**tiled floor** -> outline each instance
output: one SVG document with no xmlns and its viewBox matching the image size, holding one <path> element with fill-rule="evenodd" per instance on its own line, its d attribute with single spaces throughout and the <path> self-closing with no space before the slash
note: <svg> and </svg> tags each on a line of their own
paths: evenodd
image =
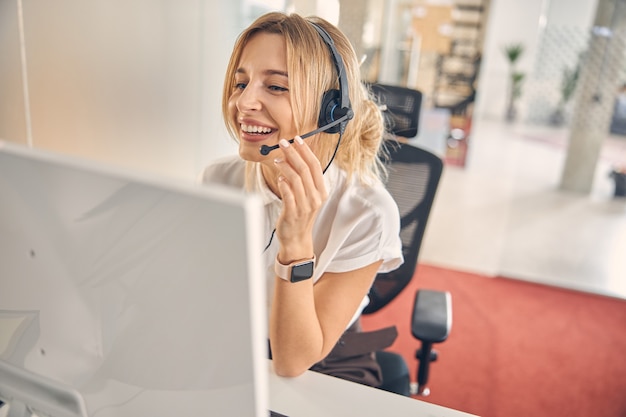
<svg viewBox="0 0 626 417">
<path fill-rule="evenodd" d="M 518 125 L 512 126 L 496 121 L 477 120 L 474 125 L 467 165 L 463 168 L 446 166 L 420 254 L 420 262 L 490 275 L 500 275 L 626 298 L 626 199 L 613 197 L 614 185 L 608 174 L 616 161 L 626 164 L 626 137 L 609 137 L 605 142 L 598 165 L 592 192 L 588 195 L 560 191 L 558 187 L 566 150 L 567 130 Z"/>
</svg>

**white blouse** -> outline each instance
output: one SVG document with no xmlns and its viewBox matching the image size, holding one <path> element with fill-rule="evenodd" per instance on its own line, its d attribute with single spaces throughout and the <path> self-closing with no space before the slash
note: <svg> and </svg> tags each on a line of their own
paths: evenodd
<svg viewBox="0 0 626 417">
<path fill-rule="evenodd" d="M 346 173 L 332 164 L 324 175 L 326 186 L 329 196 L 319 213 L 314 225 L 313 234 L 314 251 L 317 259 L 313 279 L 315 283 L 325 272 L 339 273 L 358 269 L 382 260 L 379 272 L 387 272 L 395 269 L 403 263 L 401 241 L 399 235 L 400 225 L 398 208 L 395 202 L 382 183 L 378 182 L 373 185 L 363 185 L 356 177 L 347 182 Z M 247 163 L 238 156 L 230 156 L 216 161 L 204 169 L 202 183 L 212 182 L 244 189 L 260 194 L 263 202 L 266 214 L 265 230 L 269 246 L 263 254 L 266 268 L 268 295 L 267 300 L 271 304 L 273 294 L 273 285 L 275 276 L 273 268 L 278 249 L 277 239 L 271 237 L 282 208 L 282 202 L 267 186 L 261 173 L 261 165 L 257 163 Z M 351 325 L 370 301 L 366 295 L 350 323 Z M 245 164 L 249 164 L 247 174 Z"/>
</svg>

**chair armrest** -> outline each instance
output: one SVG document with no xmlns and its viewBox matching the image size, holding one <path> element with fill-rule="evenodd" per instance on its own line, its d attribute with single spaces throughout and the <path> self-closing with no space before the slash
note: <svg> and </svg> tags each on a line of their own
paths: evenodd
<svg viewBox="0 0 626 417">
<path fill-rule="evenodd" d="M 451 329 L 452 320 L 451 303 L 451 298 L 450 293 L 441 291 L 422 289 L 417 291 L 414 305 L 411 325 L 413 336 L 419 340 L 430 343 L 438 343 L 446 340 Z"/>
</svg>

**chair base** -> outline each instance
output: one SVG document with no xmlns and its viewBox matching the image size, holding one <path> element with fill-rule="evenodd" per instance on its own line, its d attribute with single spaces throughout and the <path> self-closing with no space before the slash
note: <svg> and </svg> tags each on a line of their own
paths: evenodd
<svg viewBox="0 0 626 417">
<path fill-rule="evenodd" d="M 410 385 L 410 394 L 413 396 L 419 396 L 426 397 L 430 395 L 430 389 L 427 387 L 420 386 L 417 382 L 411 382 Z"/>
</svg>

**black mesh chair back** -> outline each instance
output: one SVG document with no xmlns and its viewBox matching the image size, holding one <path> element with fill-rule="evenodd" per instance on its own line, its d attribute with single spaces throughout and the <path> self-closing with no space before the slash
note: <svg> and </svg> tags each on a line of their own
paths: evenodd
<svg viewBox="0 0 626 417">
<path fill-rule="evenodd" d="M 418 132 L 420 111 L 421 111 L 422 93 L 416 90 L 403 87 L 380 84 L 369 84 L 370 90 L 376 99 L 384 114 L 387 128 L 389 132 L 396 136 L 411 138 L 416 136 Z"/>
<path fill-rule="evenodd" d="M 400 234 L 403 248 L 404 264 L 394 271 L 378 274 L 369 293 L 370 303 L 364 310 L 364 314 L 369 314 L 377 311 L 391 301 L 405 288 L 412 278 L 416 269 L 419 251 L 434 198 L 443 171 L 443 162 L 439 157 L 429 151 L 404 143 L 394 142 L 388 144 L 390 159 L 388 180 L 386 184 L 387 188 L 397 203 L 401 217 L 401 230 Z"/>
</svg>

